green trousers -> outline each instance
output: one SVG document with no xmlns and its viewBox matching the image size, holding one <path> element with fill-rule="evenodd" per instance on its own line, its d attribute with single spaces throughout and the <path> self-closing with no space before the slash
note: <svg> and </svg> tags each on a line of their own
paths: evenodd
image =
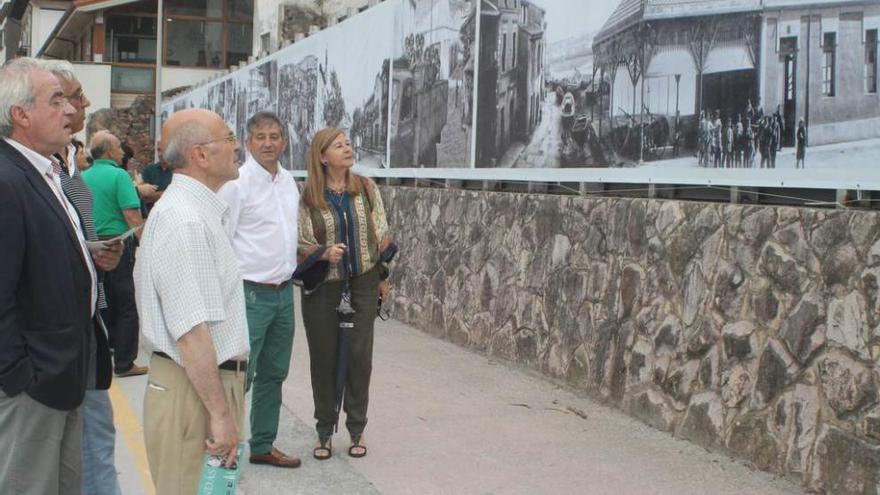
<svg viewBox="0 0 880 495">
<path fill-rule="evenodd" d="M 310 295 L 303 294 L 301 301 L 304 323 L 309 347 L 311 378 L 315 408 L 316 430 L 321 435 L 331 435 L 337 422 L 335 410 L 335 380 L 337 341 L 339 324 L 336 308 L 339 303 L 343 287 L 343 282 L 327 282 Z M 377 310 L 379 271 L 374 268 L 366 273 L 350 280 L 352 295 L 352 305 L 355 310 L 354 329 L 349 331 L 349 363 L 343 405 L 346 416 L 346 426 L 351 435 L 361 434 L 366 426 L 370 379 L 372 367 L 373 329 Z"/>
<path fill-rule="evenodd" d="M 291 357 L 294 331 L 293 287 L 289 285 L 282 289 L 273 289 L 245 281 L 244 288 L 251 349 L 247 374 L 247 383 L 252 392 L 252 400 L 250 416 L 251 435 L 250 444 L 250 452 L 254 454 L 262 454 L 270 452 L 278 430 L 279 415 L 282 402 L 282 385 L 288 374 Z"/>
</svg>

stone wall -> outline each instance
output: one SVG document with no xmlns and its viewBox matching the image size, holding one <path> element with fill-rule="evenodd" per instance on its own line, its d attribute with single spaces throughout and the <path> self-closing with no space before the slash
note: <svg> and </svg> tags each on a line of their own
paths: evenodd
<svg viewBox="0 0 880 495">
<path fill-rule="evenodd" d="M 89 138 L 96 132 L 100 130 L 108 130 L 118 137 L 123 143 L 127 143 L 135 152 L 136 165 L 140 168 L 153 162 L 153 144 L 150 127 L 154 108 L 153 102 L 155 98 L 148 96 L 139 96 L 129 108 L 107 108 L 99 110 L 90 115 L 87 125 L 86 133 Z"/>
<path fill-rule="evenodd" d="M 566 382 L 662 430 L 750 461 L 757 467 L 800 479 L 808 488 L 838 494 L 876 494 L 880 488 L 880 375 L 874 364 L 880 356 L 880 214 L 874 212 L 729 205 L 674 201 L 572 197 L 396 187 L 383 187 L 389 219 L 403 250 L 393 272 L 393 316 L 420 329 L 489 355 L 509 359 Z"/>
</svg>

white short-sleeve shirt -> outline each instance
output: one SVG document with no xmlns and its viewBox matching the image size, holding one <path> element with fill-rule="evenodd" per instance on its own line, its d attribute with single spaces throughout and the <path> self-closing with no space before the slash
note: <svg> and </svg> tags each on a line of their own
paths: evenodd
<svg viewBox="0 0 880 495">
<path fill-rule="evenodd" d="M 216 350 L 218 364 L 233 358 L 244 357 L 250 351 L 242 281 L 237 260 L 224 225 L 225 218 L 228 214 L 228 205 L 204 184 L 186 175 L 176 173 L 171 184 L 151 211 L 144 229 L 134 271 L 137 304 L 143 333 L 156 349 L 167 354 L 179 364 L 183 365 L 177 341 L 199 323 L 207 323 Z"/>
</svg>

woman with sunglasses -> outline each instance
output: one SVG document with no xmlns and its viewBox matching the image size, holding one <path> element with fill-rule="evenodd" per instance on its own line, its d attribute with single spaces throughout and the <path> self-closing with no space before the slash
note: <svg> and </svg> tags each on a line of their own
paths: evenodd
<svg viewBox="0 0 880 495">
<path fill-rule="evenodd" d="M 315 459 L 324 460 L 332 456 L 332 435 L 338 423 L 340 404 L 346 413 L 346 426 L 351 438 L 350 457 L 362 457 L 368 453 L 363 434 L 367 419 L 367 409 L 372 362 L 373 326 L 379 301 L 387 299 L 389 291 L 387 264 L 398 250 L 391 238 L 383 204 L 378 188 L 370 179 L 356 175 L 351 170 L 355 157 L 350 140 L 341 130 L 330 127 L 317 132 L 312 141 L 308 157 L 308 177 L 302 194 L 298 216 L 298 267 L 293 279 L 303 287 L 301 305 L 310 354 L 310 365 L 318 443 L 313 452 Z"/>
</svg>

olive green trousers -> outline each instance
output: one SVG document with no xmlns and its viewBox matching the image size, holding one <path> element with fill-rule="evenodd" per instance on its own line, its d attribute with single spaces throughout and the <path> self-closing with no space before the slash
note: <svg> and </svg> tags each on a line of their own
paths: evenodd
<svg viewBox="0 0 880 495">
<path fill-rule="evenodd" d="M 339 333 L 339 320 L 336 310 L 340 300 L 344 284 L 340 281 L 325 283 L 310 295 L 302 294 L 301 305 L 310 357 L 311 379 L 315 409 L 316 429 L 319 435 L 329 436 L 333 431 L 338 419 L 335 412 L 335 383 L 337 344 Z M 375 268 L 349 281 L 352 294 L 352 305 L 355 310 L 353 329 L 348 330 L 349 359 L 343 405 L 346 416 L 346 426 L 352 436 L 362 433 L 366 425 L 372 360 L 374 322 L 377 312 L 379 270 Z"/>
</svg>

